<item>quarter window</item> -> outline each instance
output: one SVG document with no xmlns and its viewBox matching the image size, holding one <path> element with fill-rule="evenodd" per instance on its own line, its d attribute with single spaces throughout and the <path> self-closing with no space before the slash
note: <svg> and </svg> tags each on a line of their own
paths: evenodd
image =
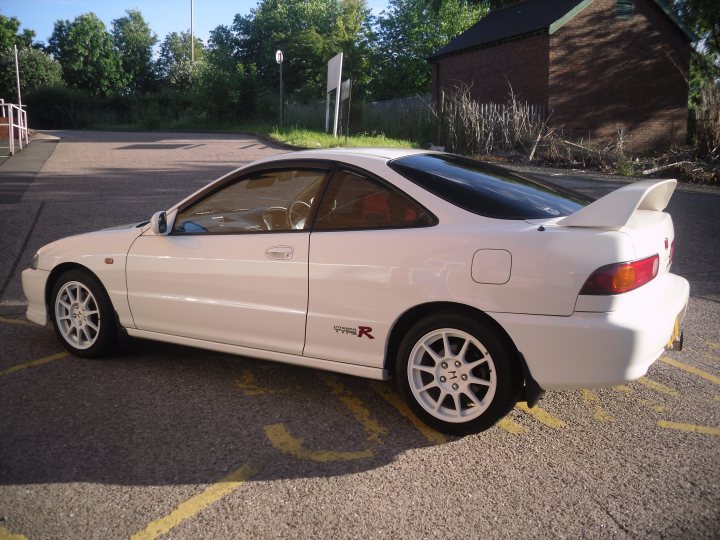
<svg viewBox="0 0 720 540">
<path fill-rule="evenodd" d="M 434 219 L 426 210 L 403 194 L 378 181 L 349 170 L 338 170 L 333 177 L 319 209 L 314 228 L 316 230 L 334 230 L 419 227 L 434 225 Z"/>
<path fill-rule="evenodd" d="M 179 234 L 257 233 L 264 232 L 302 230 L 309 226 L 309 217 L 318 193 L 328 173 L 320 170 L 276 170 L 253 173 L 234 182 L 212 193 L 180 212 L 173 227 L 173 232 Z"/>
</svg>

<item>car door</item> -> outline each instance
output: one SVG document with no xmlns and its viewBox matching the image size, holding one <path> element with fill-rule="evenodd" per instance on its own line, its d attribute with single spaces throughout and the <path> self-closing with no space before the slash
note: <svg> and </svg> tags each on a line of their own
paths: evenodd
<svg viewBox="0 0 720 540">
<path fill-rule="evenodd" d="M 382 367 L 388 331 L 394 321 L 413 297 L 413 288 L 423 287 L 422 283 L 414 283 L 411 277 L 413 270 L 426 264 L 427 228 L 438 222 L 433 215 L 405 194 L 379 179 L 354 169 L 339 169 L 335 173 L 324 195 L 316 216 L 310 241 L 309 301 L 304 355 L 319 358 L 375 367 Z"/>
<path fill-rule="evenodd" d="M 304 342 L 308 294 L 307 285 L 308 277 L 309 215 L 328 173 L 323 169 L 286 168 L 248 173 L 190 201 L 179 208 L 169 235 L 155 235 L 148 230 L 132 244 L 127 263 L 128 300 L 136 327 L 142 330 L 228 344 L 301 355 Z"/>
</svg>

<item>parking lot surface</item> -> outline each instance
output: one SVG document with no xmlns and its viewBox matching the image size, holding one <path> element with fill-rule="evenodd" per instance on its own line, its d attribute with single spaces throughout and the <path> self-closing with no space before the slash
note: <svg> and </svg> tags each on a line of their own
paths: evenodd
<svg viewBox="0 0 720 540">
<path fill-rule="evenodd" d="M 509 417 L 487 432 L 462 438 L 442 436 L 414 420 L 390 384 L 170 345 L 133 340 L 130 349 L 103 360 L 84 360 L 65 353 L 51 329 L 26 322 L 19 276 L 39 246 L 64 236 L 149 218 L 214 178 L 259 157 L 285 151 L 248 136 L 229 134 L 54 132 L 0 166 L 0 470 L 0 539 L 84 538 L 493 537 L 717 538 L 720 527 L 720 234 L 717 224 L 720 190 L 677 190 L 669 207 L 675 221 L 677 248 L 673 270 L 690 280 L 692 298 L 685 326 L 686 350 L 666 354 L 637 382 L 609 389 L 547 393 L 535 409 L 518 404 Z M 554 180 L 599 197 L 620 183 L 540 171 Z"/>
</svg>

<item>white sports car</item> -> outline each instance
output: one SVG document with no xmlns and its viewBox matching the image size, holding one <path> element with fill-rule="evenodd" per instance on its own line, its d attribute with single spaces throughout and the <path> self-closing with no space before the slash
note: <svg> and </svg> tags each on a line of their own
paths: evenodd
<svg viewBox="0 0 720 540">
<path fill-rule="evenodd" d="M 576 193 L 499 167 L 444 153 L 387 149 L 340 150 L 292 152 L 259 161 L 227 174 L 148 222 L 61 239 L 40 249 L 22 276 L 28 319 L 44 326 L 50 320 L 64 346 L 76 356 L 97 357 L 112 351 L 119 333 L 376 379 L 394 378 L 410 407 L 424 422 L 445 433 L 465 434 L 489 428 L 521 399 L 533 407 L 544 390 L 612 386 L 641 377 L 666 348 L 682 348 L 680 327 L 688 304 L 689 282 L 670 272 L 674 246 L 672 217 L 663 212 L 676 186 L 675 180 L 642 181 L 625 186 L 594 202 Z"/>
</svg>

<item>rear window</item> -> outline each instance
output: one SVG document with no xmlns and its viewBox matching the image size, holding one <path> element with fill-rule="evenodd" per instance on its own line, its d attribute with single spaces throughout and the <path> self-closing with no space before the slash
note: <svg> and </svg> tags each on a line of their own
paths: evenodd
<svg viewBox="0 0 720 540">
<path fill-rule="evenodd" d="M 398 173 L 432 193 L 461 208 L 482 216 L 499 219 L 527 219 L 550 218 L 570 215 L 592 201 L 581 194 L 538 180 L 527 178 L 503 168 L 450 154 L 418 154 L 390 161 L 389 166 Z"/>
</svg>

